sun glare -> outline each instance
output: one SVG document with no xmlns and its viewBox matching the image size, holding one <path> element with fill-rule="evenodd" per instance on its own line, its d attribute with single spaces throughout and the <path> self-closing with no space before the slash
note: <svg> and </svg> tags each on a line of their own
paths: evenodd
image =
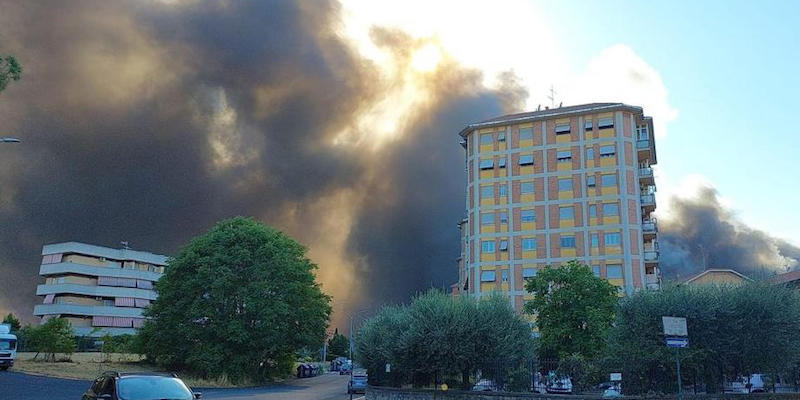
<svg viewBox="0 0 800 400">
<path fill-rule="evenodd" d="M 442 57 L 441 52 L 438 47 L 433 44 L 427 44 L 415 52 L 411 64 L 414 69 L 419 72 L 433 72 L 438 66 Z"/>
</svg>

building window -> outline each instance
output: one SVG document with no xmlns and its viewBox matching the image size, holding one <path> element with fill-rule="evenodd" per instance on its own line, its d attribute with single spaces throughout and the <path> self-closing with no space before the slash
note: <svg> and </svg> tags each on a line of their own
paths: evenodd
<svg viewBox="0 0 800 400">
<path fill-rule="evenodd" d="M 573 186 L 572 184 L 573 182 L 571 178 L 566 178 L 568 179 L 559 179 L 558 181 L 558 185 L 559 191 L 571 191 L 573 190 Z"/>
<path fill-rule="evenodd" d="M 622 266 L 619 264 L 608 264 L 606 267 L 606 277 L 610 279 L 618 279 L 622 278 Z"/>
<path fill-rule="evenodd" d="M 585 131 L 592 131 L 593 129 L 593 124 L 591 120 L 587 120 L 589 121 L 585 121 Z"/>
<path fill-rule="evenodd" d="M 571 128 L 569 124 L 560 124 L 555 126 L 555 132 L 557 135 L 562 134 L 569 134 L 571 130 Z"/>
<path fill-rule="evenodd" d="M 557 154 L 557 162 L 568 162 L 572 160 L 572 156 L 571 151 L 567 150 L 568 151 L 558 151 Z"/>
<path fill-rule="evenodd" d="M 484 134 L 480 136 L 480 144 L 482 145 L 491 144 L 493 143 L 493 139 L 492 134 Z"/>
<path fill-rule="evenodd" d="M 507 224 L 508 222 L 508 214 L 505 212 L 501 212 L 500 215 L 500 223 L 503 224 Z"/>
<path fill-rule="evenodd" d="M 613 145 L 606 145 L 600 147 L 600 157 L 603 158 L 607 158 L 614 157 L 615 155 L 615 146 Z"/>
<path fill-rule="evenodd" d="M 595 205 L 589 205 L 589 217 L 592 218 L 596 218 L 597 216 L 597 206 Z"/>
<path fill-rule="evenodd" d="M 604 129 L 613 128 L 614 126 L 613 119 L 611 118 L 600 118 L 598 122 L 598 129 Z"/>
<path fill-rule="evenodd" d="M 501 271 L 501 278 L 502 282 L 507 283 L 509 278 L 509 271 L 506 269 L 505 269 Z"/>
<path fill-rule="evenodd" d="M 649 139 L 648 130 L 647 126 L 638 126 L 637 129 L 637 140 L 647 140 Z"/>
<path fill-rule="evenodd" d="M 531 278 L 537 275 L 537 269 L 535 268 L 529 267 L 527 268 L 523 268 L 522 273 L 522 277 L 525 278 Z"/>
<path fill-rule="evenodd" d="M 605 233 L 604 236 L 604 241 L 606 246 L 619 246 L 621 242 L 621 237 L 620 233 L 616 232 L 612 233 Z"/>
<path fill-rule="evenodd" d="M 484 198 L 490 198 L 494 197 L 494 190 L 493 186 L 481 186 L 480 193 L 481 197 Z"/>
<path fill-rule="evenodd" d="M 535 238 L 523 238 L 522 241 L 522 247 L 523 251 L 535 251 L 537 248 L 537 242 Z"/>
<path fill-rule="evenodd" d="M 501 240 L 500 243 L 500 251 L 507 251 L 508 249 L 508 241 L 506 240 Z"/>
<path fill-rule="evenodd" d="M 500 158 L 498 161 L 498 167 L 501 168 L 505 168 L 506 166 L 506 158 Z"/>
<path fill-rule="evenodd" d="M 519 161 L 519 165 L 532 165 L 534 164 L 534 160 L 533 155 L 520 155 Z"/>
<path fill-rule="evenodd" d="M 600 265 L 594 265 L 592 266 L 592 270 L 593 274 L 597 277 L 600 277 L 601 275 Z"/>
<path fill-rule="evenodd" d="M 520 193 L 523 194 L 529 194 L 534 193 L 534 183 L 532 182 L 522 182 L 520 186 Z"/>
<path fill-rule="evenodd" d="M 502 199 L 503 198 L 507 197 L 507 189 L 506 185 L 503 185 L 499 186 L 499 195 Z"/>
<path fill-rule="evenodd" d="M 560 207 L 559 210 L 559 216 L 561 220 L 569 220 L 574 219 L 574 208 L 573 206 L 569 206 L 567 207 Z"/>
<path fill-rule="evenodd" d="M 481 274 L 481 282 L 494 282 L 495 280 L 495 271 L 482 271 Z"/>
<path fill-rule="evenodd" d="M 482 214 L 481 215 L 481 224 L 484 225 L 490 225 L 494 224 L 494 213 L 484 213 Z"/>
<path fill-rule="evenodd" d="M 495 242 L 493 241 L 483 241 L 482 244 L 482 253 L 494 253 L 495 251 Z"/>
<path fill-rule="evenodd" d="M 619 205 L 616 203 L 606 203 L 608 204 L 603 204 L 603 212 L 604 216 L 618 216 L 619 214 Z"/>
<path fill-rule="evenodd" d="M 505 133 L 503 132 L 499 133 L 498 134 L 498 138 L 496 139 L 500 142 L 504 142 L 505 140 Z"/>
<path fill-rule="evenodd" d="M 532 128 L 524 128 L 520 129 L 519 134 L 520 140 L 532 140 L 533 136 Z"/>
<path fill-rule="evenodd" d="M 595 187 L 596 185 L 596 177 L 593 175 L 589 175 L 591 176 L 587 176 L 587 187 Z"/>
<path fill-rule="evenodd" d="M 534 210 L 522 210 L 521 213 L 521 222 L 525 223 L 528 222 L 534 222 L 535 220 L 535 214 Z"/>
<path fill-rule="evenodd" d="M 591 234 L 590 237 L 591 247 L 594 248 L 598 248 L 599 246 L 599 238 L 598 234 Z"/>
<path fill-rule="evenodd" d="M 574 236 L 563 236 L 560 238 L 561 248 L 575 248 L 576 245 Z"/>
<path fill-rule="evenodd" d="M 594 149 L 590 148 L 586 150 L 587 154 L 587 160 L 594 160 Z"/>
<path fill-rule="evenodd" d="M 494 160 L 490 160 L 481 160 L 479 165 L 480 169 L 484 170 L 487 169 L 492 169 L 494 165 Z"/>
<path fill-rule="evenodd" d="M 602 175 L 601 178 L 601 183 L 603 187 L 613 187 L 617 185 L 616 175 L 614 174 L 608 174 L 606 175 Z"/>
</svg>

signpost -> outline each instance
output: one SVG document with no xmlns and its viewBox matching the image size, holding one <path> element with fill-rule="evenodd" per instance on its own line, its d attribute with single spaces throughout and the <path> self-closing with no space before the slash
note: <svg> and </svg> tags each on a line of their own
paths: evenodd
<svg viewBox="0 0 800 400">
<path fill-rule="evenodd" d="M 677 377 L 678 383 L 678 396 L 679 400 L 683 400 L 681 384 L 681 377 L 680 366 L 679 349 L 682 348 L 688 347 L 689 343 L 686 319 L 682 317 L 673 317 L 663 316 L 662 319 L 666 345 L 675 348 Z"/>
</svg>

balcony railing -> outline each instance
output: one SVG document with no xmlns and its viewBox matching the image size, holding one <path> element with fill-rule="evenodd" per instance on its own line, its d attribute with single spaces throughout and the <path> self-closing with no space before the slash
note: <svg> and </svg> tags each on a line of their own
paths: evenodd
<svg viewBox="0 0 800 400">
<path fill-rule="evenodd" d="M 644 233 L 657 233 L 658 229 L 657 224 L 657 220 L 654 218 L 647 218 L 649 219 L 644 219 L 642 223 L 642 228 Z"/>
<path fill-rule="evenodd" d="M 650 141 L 647 139 L 643 140 L 639 139 L 641 140 L 637 140 L 636 145 L 637 149 L 648 150 L 650 149 Z"/>
<path fill-rule="evenodd" d="M 644 206 L 654 206 L 655 204 L 655 196 L 652 194 L 642 194 L 641 197 L 641 204 Z"/>
<path fill-rule="evenodd" d="M 648 167 L 642 167 L 644 168 L 639 168 L 639 174 L 640 178 L 648 178 L 653 177 L 653 172 L 652 168 Z"/>
<path fill-rule="evenodd" d="M 659 276 L 656 274 L 645 274 L 645 283 L 649 285 L 650 284 L 659 284 Z"/>
</svg>

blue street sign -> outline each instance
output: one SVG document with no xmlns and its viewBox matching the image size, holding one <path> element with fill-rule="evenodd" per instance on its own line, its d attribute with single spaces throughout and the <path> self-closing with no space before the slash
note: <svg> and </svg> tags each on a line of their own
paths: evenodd
<svg viewBox="0 0 800 400">
<path fill-rule="evenodd" d="M 683 348 L 688 347 L 689 343 L 688 337 L 666 337 L 666 344 L 668 347 Z"/>
</svg>

